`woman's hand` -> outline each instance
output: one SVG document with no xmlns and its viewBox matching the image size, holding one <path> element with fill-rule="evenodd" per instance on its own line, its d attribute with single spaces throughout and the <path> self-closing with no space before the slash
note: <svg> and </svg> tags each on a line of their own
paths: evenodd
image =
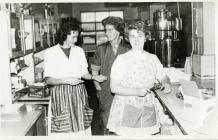
<svg viewBox="0 0 218 140">
<path fill-rule="evenodd" d="M 107 77 L 103 75 L 94 75 L 92 79 L 98 82 L 102 82 L 108 79 L 107 78 Z"/>
<path fill-rule="evenodd" d="M 163 84 L 161 89 L 163 89 L 163 92 L 166 93 L 166 94 L 171 92 L 172 90 L 171 89 L 171 85 L 167 83 L 165 83 Z"/>
<path fill-rule="evenodd" d="M 150 91 L 152 90 L 145 88 L 142 88 L 138 89 L 137 93 L 138 91 L 138 96 L 141 97 L 143 97 L 152 92 Z"/>
<path fill-rule="evenodd" d="M 101 91 L 102 89 L 99 83 L 95 83 L 95 87 L 97 91 Z"/>
<path fill-rule="evenodd" d="M 72 85 L 76 85 L 84 82 L 84 81 L 78 78 L 72 77 L 68 77 L 70 78 L 65 78 L 64 81 L 64 83 Z"/>
</svg>

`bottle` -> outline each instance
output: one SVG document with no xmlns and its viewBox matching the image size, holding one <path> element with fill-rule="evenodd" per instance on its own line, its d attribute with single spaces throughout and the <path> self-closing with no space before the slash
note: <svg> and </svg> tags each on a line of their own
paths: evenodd
<svg viewBox="0 0 218 140">
<path fill-rule="evenodd" d="M 17 64 L 13 59 L 10 63 L 11 73 L 17 74 L 18 70 L 17 72 Z"/>
<path fill-rule="evenodd" d="M 186 57 L 186 59 L 184 69 L 186 74 L 191 75 L 191 61 L 190 57 Z"/>
</svg>

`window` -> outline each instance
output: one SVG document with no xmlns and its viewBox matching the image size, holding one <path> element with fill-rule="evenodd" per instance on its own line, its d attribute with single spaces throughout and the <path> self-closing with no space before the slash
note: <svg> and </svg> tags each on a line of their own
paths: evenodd
<svg viewBox="0 0 218 140">
<path fill-rule="evenodd" d="M 94 12 L 82 12 L 81 15 L 81 25 L 83 29 L 83 32 L 81 33 L 83 37 L 83 44 L 89 44 L 98 45 L 103 43 L 107 41 L 107 39 L 105 35 L 104 28 L 101 22 L 104 19 L 109 16 L 117 16 L 123 18 L 123 11 L 98 11 Z"/>
</svg>

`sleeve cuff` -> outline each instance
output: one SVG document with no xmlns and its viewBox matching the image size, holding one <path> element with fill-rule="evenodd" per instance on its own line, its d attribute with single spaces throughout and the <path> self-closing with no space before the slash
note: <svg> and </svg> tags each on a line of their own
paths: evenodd
<svg viewBox="0 0 218 140">
<path fill-rule="evenodd" d="M 96 66 L 98 65 L 91 64 L 91 70 L 99 71 L 101 68 L 101 66 Z"/>
</svg>

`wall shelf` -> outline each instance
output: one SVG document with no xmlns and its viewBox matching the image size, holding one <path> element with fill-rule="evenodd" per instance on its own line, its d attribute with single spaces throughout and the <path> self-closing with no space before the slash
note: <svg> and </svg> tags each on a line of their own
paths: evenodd
<svg viewBox="0 0 218 140">
<path fill-rule="evenodd" d="M 40 60 L 40 61 L 34 64 L 36 66 L 43 62 L 44 62 L 44 60 Z"/>
<path fill-rule="evenodd" d="M 30 66 L 26 66 L 22 68 L 21 68 L 19 72 L 18 71 L 18 75 L 20 73 L 29 67 Z"/>
<path fill-rule="evenodd" d="M 46 48 L 39 47 L 37 48 L 36 49 L 34 52 L 35 53 L 41 52 L 42 51 L 46 49 Z"/>
<path fill-rule="evenodd" d="M 11 58 L 10 57 L 11 60 L 21 57 L 23 57 L 34 52 L 32 48 L 31 50 L 26 50 L 25 54 L 23 51 L 19 52 L 13 52 Z"/>
<path fill-rule="evenodd" d="M 27 87 L 22 86 L 30 84 L 37 82 L 37 78 L 40 79 L 35 75 L 42 75 L 43 77 L 43 66 L 38 64 L 42 64 L 44 56 L 44 50 L 52 46 L 56 43 L 57 35 L 57 30 L 59 26 L 59 22 L 57 21 L 45 19 L 34 19 L 34 16 L 21 13 L 20 14 L 12 13 L 9 11 L 4 10 L 0 10 L 0 18 L 1 16 L 0 25 L 0 37 L 2 40 L 2 44 L 5 44 L 4 47 L 0 47 L 1 64 L 6 64 L 0 70 L 1 83 L 4 82 L 4 84 L 0 87 L 1 91 L 1 104 L 11 104 L 17 101 L 22 95 L 24 91 Z M 36 57 L 39 57 L 38 61 L 34 61 Z M 42 70 L 38 71 L 39 67 Z M 15 74 L 14 76 L 11 74 Z M 19 69 L 19 71 L 16 70 Z M 11 78 L 14 77 L 14 79 Z"/>
<path fill-rule="evenodd" d="M 24 87 L 19 89 L 17 88 L 18 89 L 13 89 L 11 90 L 15 93 L 23 91 L 27 89 L 29 87 L 27 86 Z"/>
<path fill-rule="evenodd" d="M 11 60 L 14 59 L 21 57 L 25 55 L 24 52 L 20 51 L 22 52 L 13 52 L 11 58 L 10 57 Z"/>
<path fill-rule="evenodd" d="M 29 49 L 31 50 L 26 50 L 25 55 L 26 55 L 30 54 L 34 52 L 34 49 Z"/>
</svg>

